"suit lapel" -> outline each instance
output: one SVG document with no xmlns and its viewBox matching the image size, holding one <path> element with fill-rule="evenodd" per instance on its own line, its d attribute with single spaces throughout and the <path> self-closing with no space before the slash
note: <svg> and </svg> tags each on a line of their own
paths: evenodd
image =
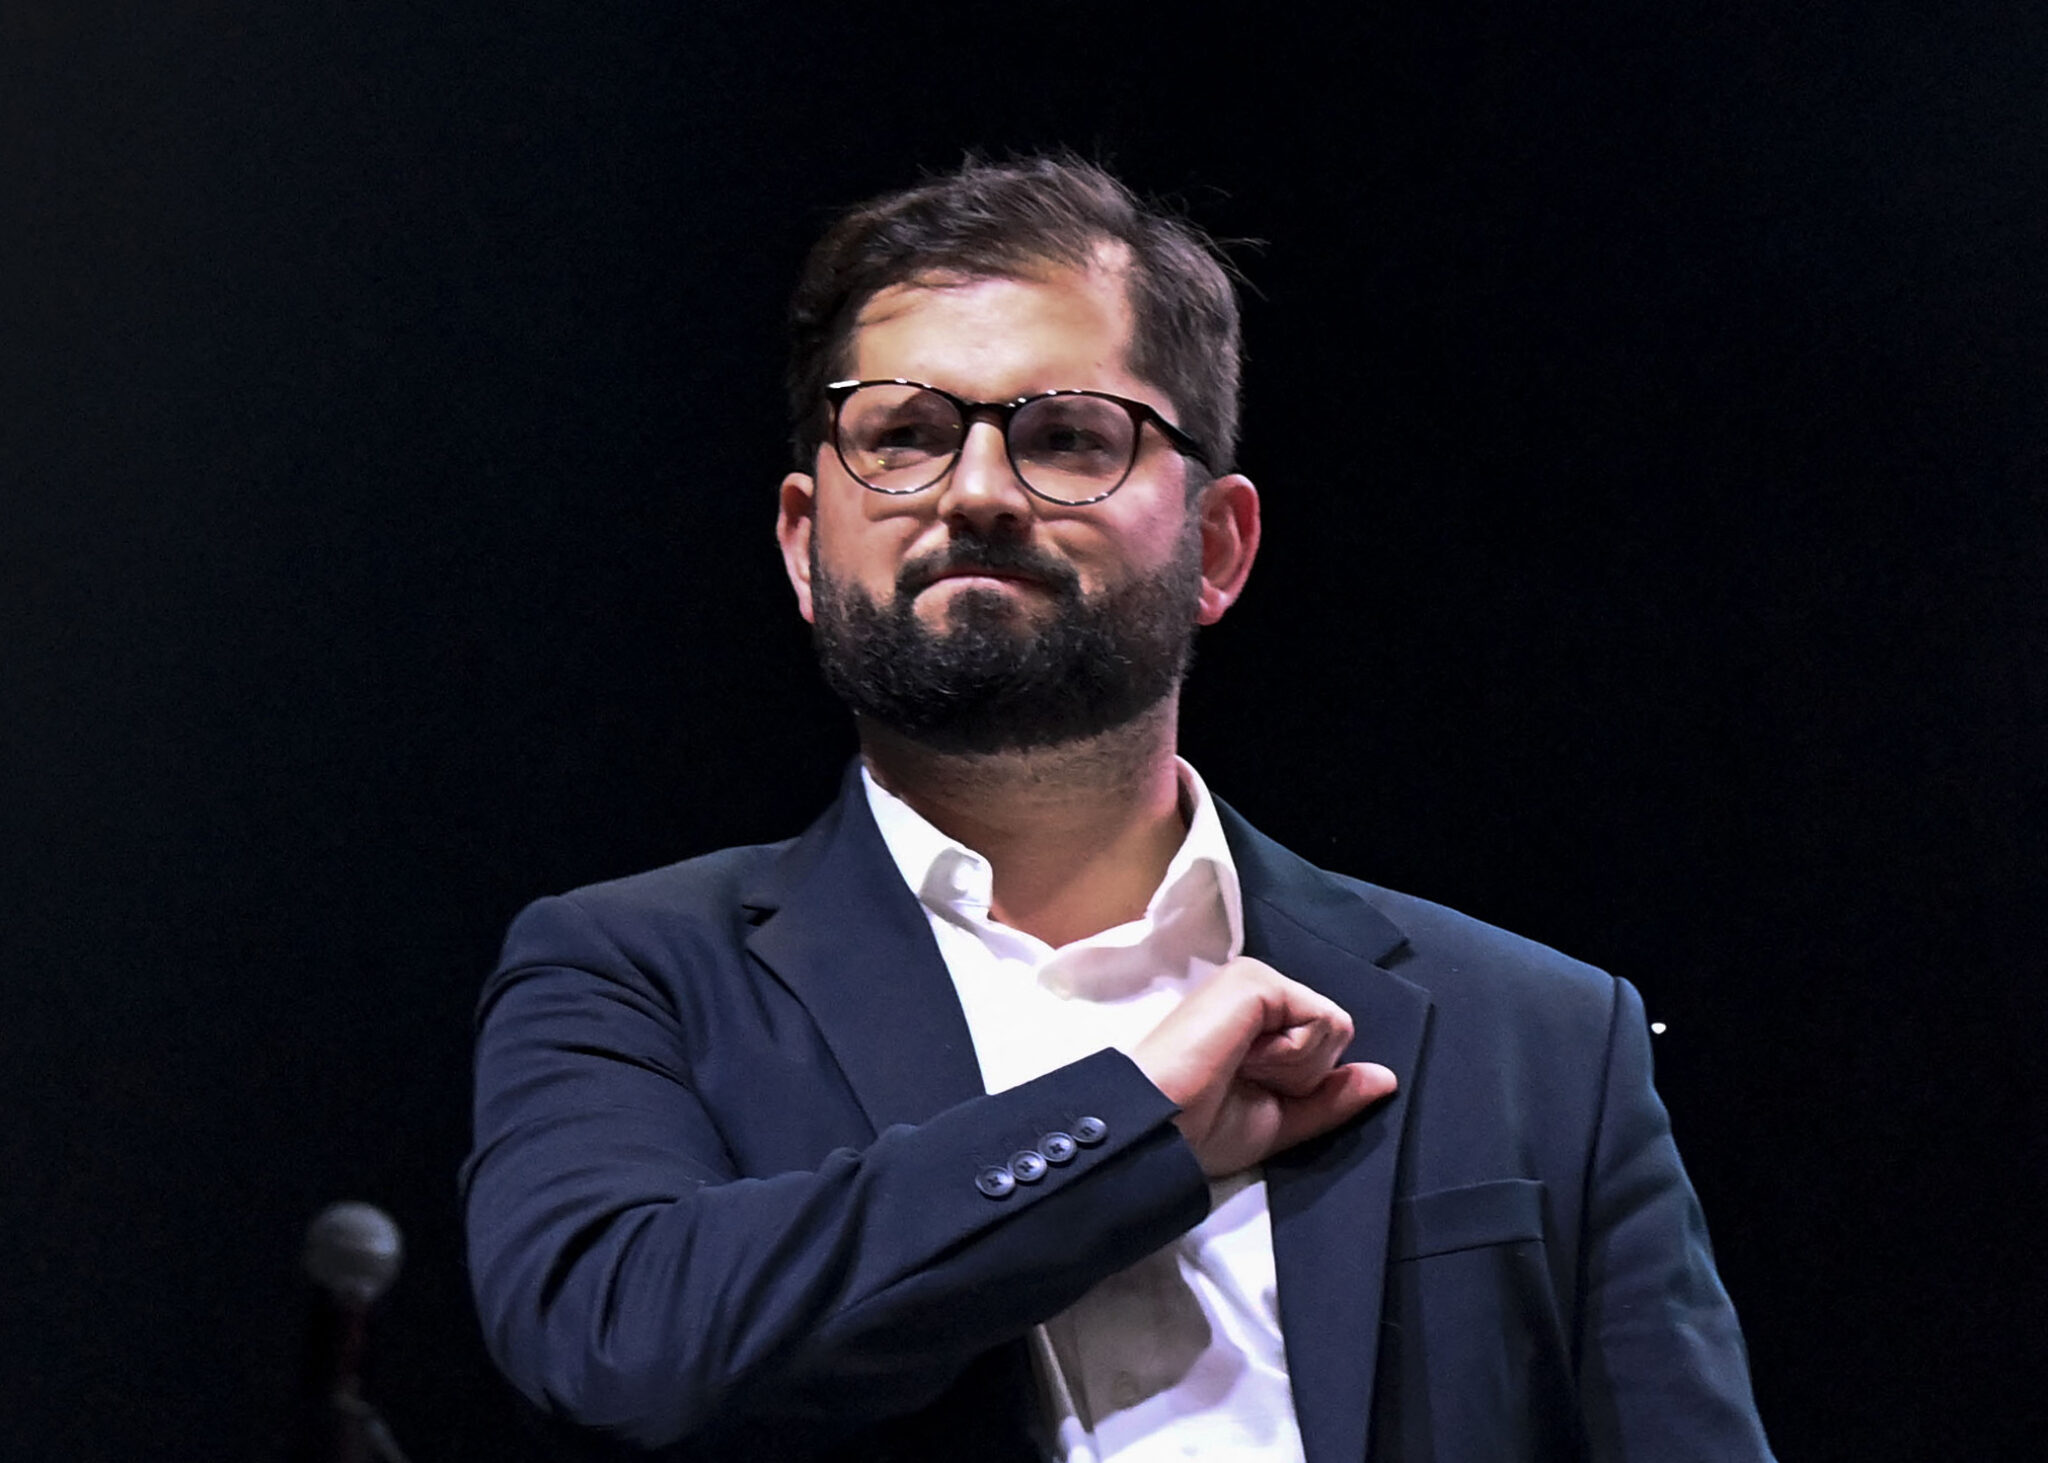
<svg viewBox="0 0 2048 1463">
<path fill-rule="evenodd" d="M 1376 965 L 1406 943 L 1395 926 L 1350 889 L 1264 838 L 1225 807 L 1223 817 L 1244 892 L 1246 952 L 1340 1003 L 1352 1015 L 1357 1033 L 1344 1059 L 1378 1061 L 1394 1071 L 1402 1084 L 1394 1096 L 1351 1125 L 1278 1156 L 1264 1165 L 1274 1238 L 1280 1312 L 1291 1383 L 1308 1463 L 1356 1463 L 1366 1455 L 1397 1160 L 1429 1010 L 1428 998 L 1420 989 Z"/>
<path fill-rule="evenodd" d="M 915 1124 L 984 1091 L 970 1032 L 922 907 L 905 884 L 875 825 L 855 763 L 845 779 L 838 802 L 780 859 L 769 882 L 746 903 L 766 915 L 746 945 L 808 1009 L 876 1132 L 896 1124 Z"/>
<path fill-rule="evenodd" d="M 1345 1059 L 1381 1061 L 1401 1078 L 1401 1090 L 1358 1122 L 1281 1155 L 1265 1166 L 1290 1379 L 1308 1463 L 1357 1463 L 1366 1452 L 1397 1157 L 1430 1004 L 1422 991 L 1375 964 L 1403 946 L 1401 933 L 1355 892 L 1260 835 L 1227 807 L 1219 806 L 1244 893 L 1246 952 L 1335 1000 L 1351 1013 L 1358 1032 Z M 855 765 L 836 804 L 785 855 L 748 904 L 762 918 L 747 947 L 806 1006 L 875 1129 L 921 1121 L 984 1090 L 970 1033 L 922 908 L 904 883 L 872 819 Z"/>
</svg>

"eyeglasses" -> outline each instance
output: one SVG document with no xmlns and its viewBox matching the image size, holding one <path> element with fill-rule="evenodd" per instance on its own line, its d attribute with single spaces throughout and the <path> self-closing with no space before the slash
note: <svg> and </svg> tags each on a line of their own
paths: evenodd
<svg viewBox="0 0 2048 1463">
<path fill-rule="evenodd" d="M 832 442 L 845 469 L 866 488 L 893 496 L 918 492 L 938 482 L 954 466 L 975 417 L 990 417 L 1002 433 L 1008 460 L 1019 481 L 1033 494 L 1056 504 L 1075 506 L 1099 502 L 1114 493 L 1128 477 L 1138 457 L 1142 425 L 1152 423 L 1176 451 L 1209 466 L 1201 444 L 1145 403 L 1093 390 L 1058 390 L 1019 397 L 1007 402 L 975 402 L 921 382 L 893 379 L 837 382 L 824 388 L 833 413 Z"/>
</svg>

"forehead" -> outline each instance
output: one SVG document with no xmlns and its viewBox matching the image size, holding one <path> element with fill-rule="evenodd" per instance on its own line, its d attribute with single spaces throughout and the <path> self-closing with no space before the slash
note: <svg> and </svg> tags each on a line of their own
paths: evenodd
<svg viewBox="0 0 2048 1463">
<path fill-rule="evenodd" d="M 1125 270 L 1100 259 L 1085 267 L 1047 266 L 1031 273 L 1006 276 L 934 275 L 879 291 L 861 310 L 849 343 L 847 364 L 853 376 L 864 379 L 900 377 L 928 382 L 978 399 L 997 400 L 1054 388 L 1092 387 L 1155 399 L 1131 374 L 1127 363 L 1133 323 Z"/>
</svg>

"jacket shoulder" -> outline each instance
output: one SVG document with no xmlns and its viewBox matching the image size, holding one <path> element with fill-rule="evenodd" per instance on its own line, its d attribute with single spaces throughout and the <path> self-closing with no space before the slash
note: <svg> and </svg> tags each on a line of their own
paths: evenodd
<svg viewBox="0 0 2048 1463">
<path fill-rule="evenodd" d="M 587 885 L 535 900 L 519 912 L 506 933 L 495 974 L 485 989 L 485 1009 L 526 971 L 565 966 L 657 993 L 665 1006 L 674 1004 L 673 986 L 685 971 L 707 971 L 734 959 L 758 916 L 751 902 L 771 886 L 791 842 L 732 847 L 632 875 Z"/>
<path fill-rule="evenodd" d="M 672 919 L 680 913 L 696 912 L 725 914 L 750 902 L 795 840 L 726 848 L 634 874 L 582 886 L 552 897 L 574 904 L 590 916 L 608 924 L 657 918 Z"/>
<path fill-rule="evenodd" d="M 1606 971 L 1543 944 L 1435 902 L 1341 875 L 1330 876 L 1393 923 L 1405 936 L 1405 946 L 1385 962 L 1386 968 L 1427 990 L 1441 1008 L 1494 1011 L 1520 1024 L 1556 1030 L 1560 1025 L 1604 1033 L 1614 1016 L 1619 982 Z"/>
<path fill-rule="evenodd" d="M 1503 964 L 1545 979 L 1606 981 L 1609 977 L 1598 968 L 1533 939 L 1522 936 L 1445 905 L 1345 875 L 1331 874 L 1331 878 L 1379 911 L 1402 931 L 1415 951 L 1460 956 L 1473 960 Z"/>
<path fill-rule="evenodd" d="M 1575 992 L 1604 1007 L 1612 1001 L 1614 978 L 1547 946 L 1434 902 L 1319 867 L 1255 829 L 1225 805 L 1220 810 L 1237 860 L 1247 902 L 1256 902 L 1316 935 L 1439 995 L 1462 986 L 1482 987 L 1498 998 L 1521 994 L 1554 1000 L 1560 992 Z"/>
</svg>

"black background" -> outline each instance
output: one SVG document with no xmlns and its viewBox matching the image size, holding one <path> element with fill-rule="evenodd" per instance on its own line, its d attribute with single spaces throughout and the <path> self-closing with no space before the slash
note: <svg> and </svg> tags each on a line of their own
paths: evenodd
<svg viewBox="0 0 2048 1463">
<path fill-rule="evenodd" d="M 851 736 L 816 679 L 768 537 L 782 451 L 779 315 L 801 252 L 834 208 L 980 149 L 1069 144 L 1249 246 L 1247 468 L 1265 491 L 1268 543 L 1245 602 L 1202 643 L 1184 744 L 1213 786 L 1274 835 L 1331 866 L 1443 900 L 1633 977 L 1660 1021 L 1660 1077 L 1748 1330 L 1764 1416 L 1787 1459 L 2023 1458 L 2039 1450 L 2042 1171 L 2048 383 L 2048 11 L 2026 4 L 1237 7 L 1207 22 L 1178 6 L 732 7 L 640 4 L 11 0 L 0 12 L 0 424 L 6 1002 L 0 1021 L 0 1456 L 87 1460 L 275 1457 L 301 1323 L 294 1255 L 305 1220 L 335 1197 L 373 1199 L 404 1223 L 411 1257 L 380 1318 L 377 1393 L 416 1463 L 524 1454 L 474 1333 L 460 1267 L 452 1173 L 466 1145 L 468 1010 L 507 919 L 536 894 L 800 827 L 829 794 Z"/>
</svg>

